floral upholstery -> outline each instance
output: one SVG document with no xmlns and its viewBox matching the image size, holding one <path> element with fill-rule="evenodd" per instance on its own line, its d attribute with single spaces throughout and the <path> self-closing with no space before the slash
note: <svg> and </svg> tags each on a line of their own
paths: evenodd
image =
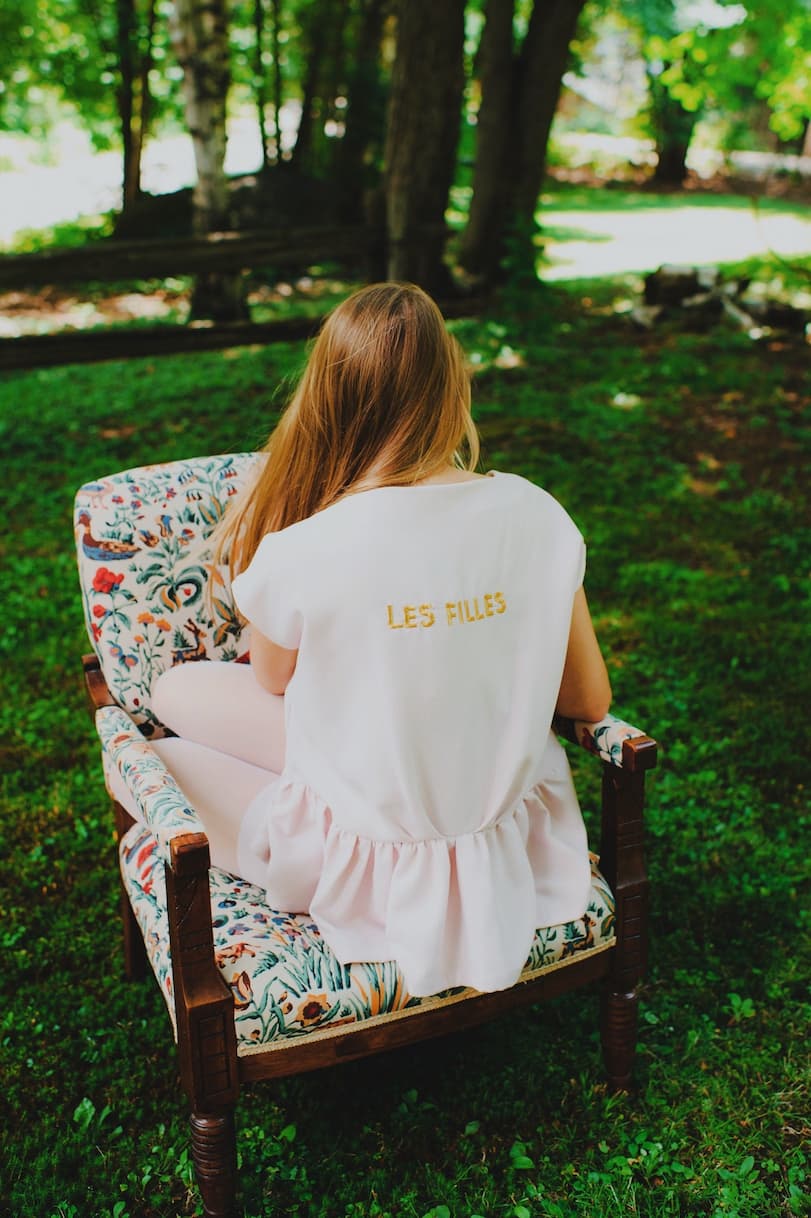
<svg viewBox="0 0 811 1218">
<path fill-rule="evenodd" d="M 214 867 L 209 872 L 215 958 L 233 994 L 239 1051 L 244 1053 L 257 1046 L 390 1013 L 457 1000 L 464 990 L 428 998 L 412 998 L 405 989 L 401 973 L 394 962 L 340 964 L 323 940 L 315 923 L 307 915 L 290 915 L 267 906 L 263 890 Z M 122 874 L 129 899 L 142 932 L 151 963 L 174 1023 L 174 1004 L 163 866 L 157 840 L 146 826 L 137 824 L 123 837 L 120 848 Z M 591 895 L 585 916 L 572 923 L 538 930 L 523 974 L 525 978 L 614 945 L 614 901 L 607 884 L 593 861 Z"/>
<path fill-rule="evenodd" d="M 204 832 L 204 828 L 164 763 L 125 712 L 116 706 L 101 707 L 96 713 L 96 727 L 101 741 L 103 766 L 106 775 L 109 767 L 116 767 L 141 808 L 165 862 L 171 862 L 170 841 L 179 834 Z"/>
<path fill-rule="evenodd" d="M 609 714 L 597 724 L 576 721 L 574 725 L 576 737 L 579 744 L 602 760 L 616 766 L 622 766 L 622 745 L 625 740 L 643 737 L 643 732 L 615 716 Z"/>
<path fill-rule="evenodd" d="M 84 485 L 76 495 L 74 520 L 86 627 L 111 692 L 147 735 L 161 732 L 149 705 L 150 689 L 159 673 L 174 664 L 202 658 L 235 660 L 248 649 L 248 641 L 235 611 L 224 573 L 212 567 L 205 542 L 222 516 L 228 499 L 240 489 L 259 458 L 255 453 L 200 458 L 128 470 Z M 214 585 L 212 596 L 205 595 L 210 579 Z"/>
</svg>

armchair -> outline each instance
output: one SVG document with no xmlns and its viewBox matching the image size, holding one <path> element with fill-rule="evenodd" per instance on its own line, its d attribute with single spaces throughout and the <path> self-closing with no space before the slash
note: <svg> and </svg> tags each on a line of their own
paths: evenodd
<svg viewBox="0 0 811 1218">
<path fill-rule="evenodd" d="M 394 962 L 338 963 L 311 918 L 269 908 L 263 890 L 211 866 L 203 825 L 149 742 L 165 732 L 150 707 L 153 680 L 169 665 L 216 658 L 238 662 L 249 651 L 249 628 L 242 629 L 222 574 L 211 565 L 205 540 L 259 457 L 243 453 L 131 469 L 82 486 L 75 498 L 75 535 L 85 620 L 93 649 L 82 661 L 107 777 L 116 769 L 137 800 L 145 823 L 137 823 L 114 801 L 118 837 L 126 972 L 131 979 L 153 971 L 167 1006 L 178 1048 L 181 1078 L 190 1101 L 192 1153 L 206 1216 L 224 1218 L 234 1212 L 237 1185 L 234 1110 L 240 1088 L 253 1081 L 303 1072 L 468 1027 L 524 1004 L 534 1003 L 597 980 L 602 983 L 601 1036 L 609 1085 L 616 1090 L 630 1086 L 635 1051 L 638 987 L 645 965 L 647 884 L 642 856 L 644 777 L 656 760 L 656 742 L 612 715 L 595 725 L 559 721 L 558 732 L 591 752 L 602 767 L 602 833 L 599 866 L 594 856 L 590 900 L 583 919 L 538 930 L 520 980 L 509 990 L 483 994 L 463 988 L 424 998 L 410 996 Z"/>
</svg>

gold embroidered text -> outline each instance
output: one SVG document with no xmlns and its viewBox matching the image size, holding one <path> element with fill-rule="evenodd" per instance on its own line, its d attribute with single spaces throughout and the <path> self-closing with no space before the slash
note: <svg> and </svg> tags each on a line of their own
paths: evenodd
<svg viewBox="0 0 811 1218">
<path fill-rule="evenodd" d="M 400 610 L 396 610 L 390 603 L 387 607 L 387 618 L 389 629 L 405 629 L 428 628 L 434 626 L 436 619 L 434 608 L 431 604 L 411 605 L 404 605 Z"/>
<path fill-rule="evenodd" d="M 506 597 L 500 592 L 484 594 L 481 598 L 475 597 L 454 602 L 446 602 L 445 606 L 447 625 L 454 625 L 481 621 L 494 616 L 503 614 L 507 608 Z"/>
<path fill-rule="evenodd" d="M 445 602 L 445 625 L 455 626 L 485 620 L 505 613 L 507 609 L 506 596 L 501 592 L 494 592 L 477 597 Z M 434 604 L 425 603 L 418 605 L 404 605 L 398 608 L 391 604 L 387 604 L 387 624 L 390 629 L 413 629 L 433 627 L 437 622 L 437 614 Z"/>
</svg>

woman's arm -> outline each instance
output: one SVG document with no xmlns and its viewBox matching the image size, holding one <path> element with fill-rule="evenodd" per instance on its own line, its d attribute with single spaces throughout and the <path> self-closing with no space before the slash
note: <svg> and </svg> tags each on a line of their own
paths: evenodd
<svg viewBox="0 0 811 1218">
<path fill-rule="evenodd" d="M 279 695 L 283 694 L 295 670 L 298 651 L 282 648 L 262 634 L 252 624 L 250 654 L 251 666 L 258 682 L 268 692 Z"/>
<path fill-rule="evenodd" d="M 565 664 L 556 709 L 564 717 L 589 722 L 599 722 L 608 712 L 611 701 L 611 689 L 607 671 L 594 630 L 584 591 L 581 586 L 575 595 Z"/>
</svg>

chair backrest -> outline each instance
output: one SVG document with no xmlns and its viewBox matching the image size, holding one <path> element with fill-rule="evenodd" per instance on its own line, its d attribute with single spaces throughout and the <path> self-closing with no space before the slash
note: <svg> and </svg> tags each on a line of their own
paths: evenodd
<svg viewBox="0 0 811 1218">
<path fill-rule="evenodd" d="M 228 500 L 245 484 L 260 457 L 256 454 L 234 454 L 199 458 L 131 469 L 83 485 L 76 495 L 74 516 L 80 579 L 87 630 L 111 693 L 147 734 L 158 734 L 161 729 L 151 710 L 151 688 L 158 675 L 173 664 L 204 659 L 236 660 L 248 652 L 249 640 L 235 610 L 226 571 L 212 568 L 208 537 L 223 515 Z"/>
</svg>

